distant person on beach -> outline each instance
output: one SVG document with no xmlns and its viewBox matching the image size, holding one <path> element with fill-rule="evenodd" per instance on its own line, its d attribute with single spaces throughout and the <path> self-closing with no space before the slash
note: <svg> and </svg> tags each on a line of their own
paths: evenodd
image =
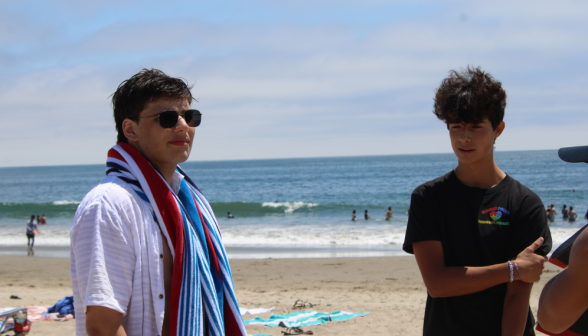
<svg viewBox="0 0 588 336">
<path fill-rule="evenodd" d="M 385 214 L 385 218 L 388 222 L 391 218 L 394 218 L 393 213 L 391 205 L 386 212 Z"/>
<path fill-rule="evenodd" d="M 364 213 L 364 219 L 367 220 L 371 219 L 371 218 L 368 214 L 368 210 L 366 209 Z"/>
<path fill-rule="evenodd" d="M 37 223 L 35 219 L 35 215 L 31 215 L 29 222 L 27 222 L 26 230 L 27 242 L 28 251 L 27 249 L 27 255 L 34 255 L 34 245 L 35 235 L 38 231 L 38 228 Z"/>
<path fill-rule="evenodd" d="M 554 334 L 558 334 L 562 333 L 573 325 L 588 308 L 588 230 L 584 230 L 576 239 L 573 244 L 569 256 L 569 262 L 567 268 L 550 280 L 543 288 L 539 301 L 539 305 L 537 315 L 538 321 L 542 328 Z M 588 146 L 563 148 L 558 151 L 559 156 L 563 161 L 570 162 L 584 162 L 588 163 Z M 570 207 L 570 219 L 571 217 L 572 207 Z"/>
<path fill-rule="evenodd" d="M 112 103 L 118 143 L 108 151 L 106 177 L 86 195 L 78 207 L 71 232 L 71 278 L 74 297 L 77 335 L 145 335 L 149 336 L 186 335 L 246 335 L 233 287 L 230 269 L 222 243 L 219 227 L 209 204 L 194 183 L 178 165 L 188 159 L 193 145 L 207 146 L 206 138 L 194 143 L 195 128 L 200 125 L 202 114 L 191 107 L 193 96 L 185 80 L 168 76 L 161 71 L 144 69 L 121 83 L 112 97 Z"/>
<path fill-rule="evenodd" d="M 577 218 L 577 212 L 575 211 L 573 206 L 570 206 L 569 221 L 571 222 L 575 222 Z"/>
<path fill-rule="evenodd" d="M 46 223 L 46 218 L 45 214 L 42 214 L 40 221 L 40 223 L 38 224 L 45 225 Z"/>
<path fill-rule="evenodd" d="M 356 221 L 356 210 L 354 209 L 352 213 L 351 221 L 352 219 L 352 221 Z"/>
<path fill-rule="evenodd" d="M 534 319 L 529 306 L 529 298 L 533 284 L 540 279 L 546 256 L 550 250 L 552 242 L 542 201 L 536 194 L 502 171 L 494 161 L 493 144 L 506 128 L 503 120 L 506 103 L 506 94 L 499 82 L 480 68 L 468 68 L 459 72 L 451 71 L 449 77 L 443 80 L 435 95 L 434 114 L 446 123 L 452 148 L 458 160 L 457 167 L 445 175 L 420 185 L 412 194 L 403 251 L 414 254 L 428 292 L 424 321 L 423 335 L 534 335 Z"/>
<path fill-rule="evenodd" d="M 228 218 L 230 219 L 233 218 L 235 217 L 230 213 L 232 212 L 228 212 L 227 217 Z"/>
<path fill-rule="evenodd" d="M 562 217 L 564 220 L 568 219 L 569 215 L 569 210 L 567 209 L 567 205 L 564 204 L 562 210 Z"/>
</svg>

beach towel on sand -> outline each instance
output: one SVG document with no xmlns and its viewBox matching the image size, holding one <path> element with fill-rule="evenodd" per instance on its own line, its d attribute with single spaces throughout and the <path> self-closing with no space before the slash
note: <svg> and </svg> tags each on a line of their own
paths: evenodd
<svg viewBox="0 0 588 336">
<path fill-rule="evenodd" d="M 247 320 L 243 322 L 246 324 L 272 326 L 279 326 L 288 328 L 292 328 L 304 326 L 314 326 L 323 324 L 332 321 L 343 321 L 348 320 L 356 316 L 364 316 L 370 314 L 366 312 L 359 312 L 357 313 L 341 311 L 336 311 L 332 313 L 322 313 L 311 310 L 304 312 L 299 312 L 282 315 L 274 314 L 268 319 L 263 319 L 259 317 L 256 317 L 252 320 Z"/>
<path fill-rule="evenodd" d="M 246 335 L 246 333 L 235 297 L 231 273 L 225 251 L 221 241 L 220 231 L 212 210 L 201 192 L 187 175 L 178 166 L 176 171 L 184 177 L 176 194 L 155 167 L 130 144 L 120 143 L 108 151 L 106 175 L 117 177 L 128 183 L 142 200 L 153 210 L 153 217 L 158 224 L 169 244 L 174 261 L 170 302 L 170 335 L 202 335 L 205 318 L 210 335 L 218 336 L 231 335 Z"/>
<path fill-rule="evenodd" d="M 74 319 L 73 315 L 69 314 L 62 317 L 58 317 L 58 313 L 48 313 L 48 306 L 25 306 L 27 309 L 27 320 L 32 322 L 45 321 L 65 321 Z M 0 313 L 15 309 L 15 307 L 7 307 L 5 308 L 0 308 Z"/>
</svg>

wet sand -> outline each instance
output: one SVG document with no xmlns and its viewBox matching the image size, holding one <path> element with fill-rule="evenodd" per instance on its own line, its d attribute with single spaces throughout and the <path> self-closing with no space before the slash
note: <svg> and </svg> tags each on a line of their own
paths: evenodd
<svg viewBox="0 0 588 336">
<path fill-rule="evenodd" d="M 313 309 L 322 312 L 331 312 L 341 310 L 353 312 L 370 312 L 366 317 L 357 317 L 344 322 L 332 322 L 319 326 L 303 328 L 313 331 L 315 335 L 421 335 L 426 297 L 426 291 L 414 257 L 341 258 L 317 259 L 281 259 L 231 260 L 237 298 L 240 306 L 248 308 L 276 308 L 272 313 L 289 313 L 301 310 L 292 308 L 295 300 L 303 300 L 315 305 Z M 72 295 L 69 272 L 69 259 L 8 256 L 0 256 L 0 307 L 14 307 L 32 305 L 52 305 L 64 296 Z M 35 322 L 29 335 L 75 335 L 74 321 L 58 322 Z M 531 298 L 531 307 L 535 313 L 540 292 L 546 282 L 560 270 L 556 266 L 548 265 L 541 281 L 534 286 Z M 282 327 L 247 326 L 248 334 L 263 333 L 281 336 Z M 18 295 L 22 300 L 10 300 L 11 295 Z M 271 313 L 258 315 L 266 319 Z M 244 315 L 245 320 L 252 319 L 252 315 Z"/>
</svg>

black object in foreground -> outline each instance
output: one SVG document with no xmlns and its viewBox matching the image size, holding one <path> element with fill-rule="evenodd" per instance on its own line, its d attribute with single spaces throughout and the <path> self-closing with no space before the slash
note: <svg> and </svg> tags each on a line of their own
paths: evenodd
<svg viewBox="0 0 588 336">
<path fill-rule="evenodd" d="M 549 260 L 553 264 L 563 268 L 568 267 L 571 249 L 574 242 L 581 232 L 588 227 L 588 223 L 579 230 L 555 250 Z M 565 336 L 584 336 L 588 335 L 588 310 L 567 330 L 558 334 L 551 333 L 545 330 L 539 325 L 535 329 L 545 334 L 554 336 L 558 335 Z"/>
<path fill-rule="evenodd" d="M 588 224 L 586 224 L 567 240 L 558 247 L 552 254 L 548 261 L 562 268 L 566 268 L 569 262 L 569 258 L 571 249 L 574 242 L 579 235 L 584 229 L 588 227 Z"/>
</svg>

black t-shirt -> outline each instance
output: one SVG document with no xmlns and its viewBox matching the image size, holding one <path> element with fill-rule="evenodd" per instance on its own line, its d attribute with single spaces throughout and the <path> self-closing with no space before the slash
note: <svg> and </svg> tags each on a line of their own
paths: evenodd
<svg viewBox="0 0 588 336">
<path fill-rule="evenodd" d="M 518 254 L 540 237 L 544 237 L 544 244 L 535 252 L 545 256 L 551 249 L 552 242 L 542 201 L 535 193 L 507 175 L 497 186 L 489 189 L 482 189 L 463 185 L 453 171 L 445 175 L 416 188 L 412 194 L 407 229 L 403 249 L 407 252 L 413 254 L 412 243 L 430 240 L 441 241 L 446 266 L 485 266 L 502 263 L 515 259 Z M 461 296 L 442 298 L 427 297 L 423 335 L 501 335 L 503 307 L 507 284 L 504 283 L 479 292 Z M 534 317 L 529 309 L 524 335 L 534 335 Z"/>
</svg>

